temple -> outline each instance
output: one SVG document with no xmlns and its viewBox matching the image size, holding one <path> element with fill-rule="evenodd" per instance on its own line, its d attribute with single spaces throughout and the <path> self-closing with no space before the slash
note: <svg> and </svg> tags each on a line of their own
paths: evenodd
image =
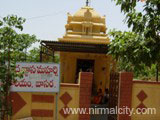
<svg viewBox="0 0 160 120">
<path fill-rule="evenodd" d="M 41 64 L 48 64 L 48 62 L 55 63 L 57 53 L 60 57 L 60 60 L 58 64 L 60 65 L 60 73 L 58 77 L 61 80 L 54 81 L 60 83 L 58 92 L 50 91 L 52 92 L 42 92 L 41 90 L 45 88 L 43 85 L 42 88 L 37 87 L 38 92 L 24 92 L 23 90 L 16 92 L 11 92 L 12 111 L 13 115 L 12 115 L 11 119 L 16 120 L 159 120 L 160 118 L 160 101 L 159 103 L 160 96 L 157 91 L 160 91 L 160 82 L 153 82 L 141 80 L 133 80 L 133 72 L 116 72 L 115 69 L 116 67 L 114 62 L 108 52 L 110 41 L 106 33 L 107 28 L 105 16 L 102 16 L 89 6 L 87 0 L 86 6 L 77 11 L 74 15 L 68 14 L 67 23 L 65 26 L 66 31 L 64 35 L 56 41 L 50 40 L 41 40 L 40 60 Z M 52 76 L 52 74 L 42 74 L 38 78 L 43 80 L 46 76 Z M 128 109 L 137 111 L 137 114 L 128 114 L 124 112 L 130 110 Z M 146 114 L 146 110 L 150 110 L 154 113 L 152 110 L 156 110 L 156 114 Z M 88 109 L 96 110 L 92 114 L 88 114 Z M 35 76 L 31 73 L 31 81 L 33 81 L 32 77 L 37 79 L 36 73 Z M 73 112 L 70 113 L 65 113 L 69 110 Z M 85 113 L 80 111 L 86 109 Z M 40 85 L 45 83 L 40 81 Z M 106 113 L 101 111 L 106 110 Z M 48 78 L 52 80 L 52 77 Z M 78 109 L 83 107 L 84 109 Z M 73 111 L 78 111 L 78 113 Z M 45 76 L 43 79 L 41 78 Z"/>
<path fill-rule="evenodd" d="M 58 51 L 60 52 L 60 56 L 61 76 L 61 82 L 64 83 L 77 83 L 79 78 L 79 72 L 93 72 L 94 74 L 93 91 L 91 92 L 95 93 L 100 87 L 104 93 L 105 88 L 109 88 L 109 84 L 110 66 L 111 60 L 109 55 L 107 55 L 108 49 L 108 45 L 110 42 L 108 37 L 106 33 L 106 29 L 105 16 L 102 16 L 98 13 L 92 8 L 88 6 L 84 6 L 86 7 L 83 7 L 79 10 L 73 15 L 72 16 L 69 12 L 68 15 L 67 23 L 65 26 L 66 31 L 65 35 L 61 38 L 58 39 L 58 42 L 48 41 L 42 41 L 41 44 L 47 48 L 48 48 L 55 52 Z"/>
</svg>

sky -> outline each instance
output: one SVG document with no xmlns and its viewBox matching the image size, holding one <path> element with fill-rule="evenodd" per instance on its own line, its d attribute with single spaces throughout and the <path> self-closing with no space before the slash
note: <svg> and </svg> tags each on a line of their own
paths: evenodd
<svg viewBox="0 0 160 120">
<path fill-rule="evenodd" d="M 0 16 L 3 17 L 13 14 L 22 17 L 26 18 L 26 23 L 25 21 L 23 33 L 34 34 L 36 35 L 38 39 L 43 40 L 57 40 L 62 37 L 65 33 L 65 25 L 67 22 L 67 14 L 68 12 L 72 14 L 72 15 L 82 7 L 85 6 L 86 0 L 0 0 L 0 6 L 1 4 L 0 11 Z M 125 17 L 121 12 L 119 6 L 116 6 L 114 1 L 112 0 L 91 0 L 90 6 L 94 8 L 100 15 L 105 15 L 106 17 L 106 23 L 108 30 L 115 28 L 119 30 L 128 30 L 127 26 L 123 21 Z"/>
</svg>

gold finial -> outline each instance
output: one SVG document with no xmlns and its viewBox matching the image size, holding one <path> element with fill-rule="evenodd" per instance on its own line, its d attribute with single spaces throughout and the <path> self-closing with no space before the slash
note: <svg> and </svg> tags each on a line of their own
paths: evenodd
<svg viewBox="0 0 160 120">
<path fill-rule="evenodd" d="M 89 0 L 86 1 L 86 6 L 89 6 Z"/>
</svg>

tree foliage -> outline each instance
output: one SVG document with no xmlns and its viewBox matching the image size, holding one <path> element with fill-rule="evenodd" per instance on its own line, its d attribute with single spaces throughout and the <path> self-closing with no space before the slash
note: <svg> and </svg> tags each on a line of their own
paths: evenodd
<svg viewBox="0 0 160 120">
<path fill-rule="evenodd" d="M 156 65 L 155 64 L 149 65 L 144 64 L 147 60 L 143 59 L 148 55 L 150 55 L 150 50 L 145 46 L 146 42 L 143 40 L 142 40 L 141 36 L 137 36 L 139 35 L 133 32 L 125 32 L 113 30 L 109 32 L 109 34 L 113 39 L 111 43 L 110 42 L 109 53 L 115 58 L 117 62 L 117 67 L 118 71 L 130 71 L 134 72 L 135 79 L 136 78 L 144 78 L 146 79 L 151 78 L 156 75 L 155 74 Z M 141 61 L 144 60 L 146 61 Z"/>
<path fill-rule="evenodd" d="M 17 61 L 23 61 L 23 59 L 22 57 L 28 47 L 30 47 L 32 44 L 33 43 L 37 41 L 36 37 L 34 35 L 30 36 L 29 34 L 19 34 L 18 31 L 22 31 L 23 29 L 23 25 L 25 21 L 25 19 L 14 15 L 10 15 L 10 16 L 5 17 L 2 19 L 0 19 L 0 85 L 0 109 L 4 111 L 3 112 L 1 116 L 2 118 L 3 119 L 8 116 L 9 113 L 11 113 L 11 109 L 9 104 L 9 100 L 10 88 L 11 84 L 15 81 L 17 76 L 21 77 L 20 76 L 20 74 L 18 75 L 15 71 L 15 65 Z"/>
<path fill-rule="evenodd" d="M 17 46 L 18 45 L 16 48 L 17 48 L 13 54 L 12 53 L 12 58 L 13 56 L 16 60 L 17 61 L 22 61 L 20 62 L 25 61 L 27 60 L 27 56 L 28 48 L 30 48 L 31 47 L 33 43 L 38 42 L 38 40 L 37 40 L 35 35 L 23 34 L 19 34 L 17 38 L 18 42 Z"/>
<path fill-rule="evenodd" d="M 26 61 L 29 62 L 40 62 L 40 49 L 38 48 L 34 48 L 32 49 L 27 53 L 27 57 Z"/>
<path fill-rule="evenodd" d="M 116 59 L 120 58 L 120 60 L 124 63 L 125 61 L 127 65 L 131 67 L 137 68 L 139 69 L 144 67 L 141 66 L 147 66 L 151 67 L 153 63 L 154 64 L 159 64 L 160 62 L 160 11 L 160 1 L 158 0 L 146 0 L 143 4 L 143 11 L 139 12 L 136 8 L 137 5 L 140 0 L 114 0 L 116 3 L 116 5 L 120 5 L 121 9 L 121 13 L 122 11 L 126 17 L 125 22 L 127 23 L 128 27 L 132 29 L 132 31 L 130 32 L 123 32 L 114 30 L 110 32 L 110 34 L 113 38 L 113 39 L 110 46 L 110 54 L 112 54 Z"/>
<path fill-rule="evenodd" d="M 29 62 L 40 62 L 40 48 L 37 48 L 35 47 L 31 49 L 31 50 L 27 52 L 27 57 L 26 61 Z M 47 55 L 43 56 L 43 62 L 50 62 L 59 63 L 60 60 L 58 59 L 60 59 L 58 55 L 55 54 L 54 57 L 50 55 Z M 47 58 L 47 59 L 44 58 L 48 57 Z"/>
<path fill-rule="evenodd" d="M 140 68 L 142 63 L 144 63 L 148 64 L 144 58 L 152 56 L 150 54 L 150 49 L 146 47 L 146 42 L 145 42 L 143 37 L 133 32 L 123 32 L 114 30 L 109 33 L 113 38 L 112 42 L 111 42 L 109 50 L 110 50 L 110 54 L 113 54 L 113 57 L 117 60 L 121 59 L 120 60 L 126 63 L 128 63 L 129 66 L 126 66 L 126 69 L 130 70 L 132 66 L 130 65 L 136 66 Z"/>
</svg>

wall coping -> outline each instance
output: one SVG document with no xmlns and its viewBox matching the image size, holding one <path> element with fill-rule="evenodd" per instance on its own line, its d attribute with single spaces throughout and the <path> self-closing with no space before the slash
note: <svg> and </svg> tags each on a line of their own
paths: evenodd
<svg viewBox="0 0 160 120">
<path fill-rule="evenodd" d="M 79 84 L 67 83 L 60 83 L 60 86 L 63 87 L 79 87 L 80 85 Z"/>
<path fill-rule="evenodd" d="M 160 82 L 147 81 L 137 80 L 133 80 L 133 84 L 134 83 L 147 84 L 155 84 L 160 85 Z"/>
</svg>

